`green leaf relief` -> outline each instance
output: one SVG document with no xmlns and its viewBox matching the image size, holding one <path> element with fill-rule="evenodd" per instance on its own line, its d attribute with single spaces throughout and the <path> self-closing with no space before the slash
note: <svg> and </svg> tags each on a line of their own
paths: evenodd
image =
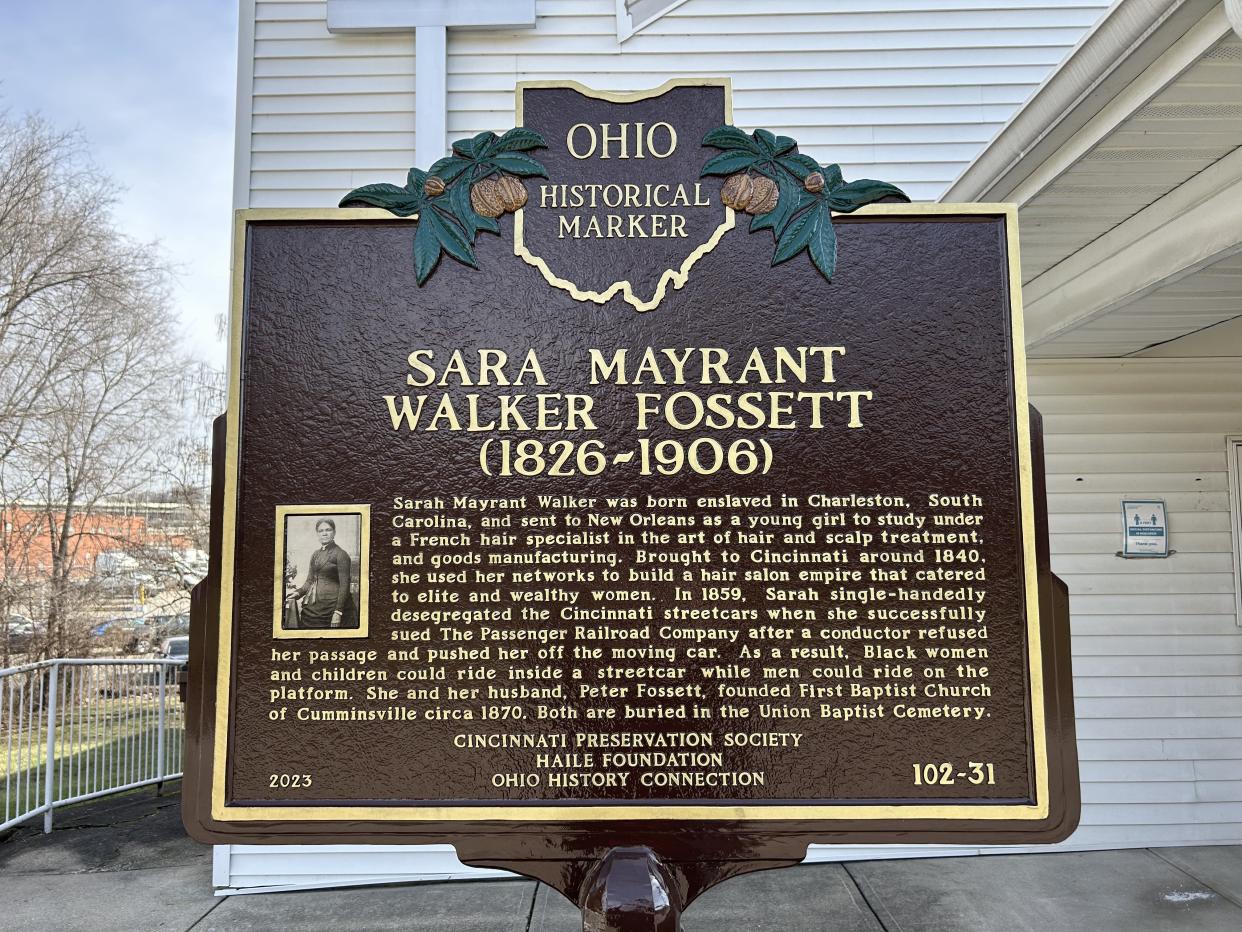
<svg viewBox="0 0 1242 932">
<path fill-rule="evenodd" d="M 383 208 L 399 216 L 407 217 L 418 213 L 425 204 L 425 198 L 421 192 L 414 194 L 401 187 L 385 183 L 376 183 L 355 189 L 344 196 L 338 205 L 342 207 L 363 204 Z"/>
<path fill-rule="evenodd" d="M 477 267 L 472 247 L 465 239 L 461 229 L 453 220 L 446 217 L 440 209 L 434 207 L 423 212 L 419 219 L 414 238 L 414 259 L 416 278 L 419 285 L 424 284 L 439 263 L 442 251 L 472 267 Z"/>
<path fill-rule="evenodd" d="M 743 149 L 758 154 L 755 144 L 751 137 L 741 130 L 734 126 L 725 124 L 712 130 L 704 136 L 702 144 L 725 150 Z"/>
<path fill-rule="evenodd" d="M 535 131 L 520 127 L 516 127 L 503 134 L 493 148 L 495 152 L 523 151 L 547 146 L 543 136 Z"/>
<path fill-rule="evenodd" d="M 465 158 L 480 159 L 486 156 L 498 138 L 495 133 L 486 130 L 469 139 L 456 140 L 453 144 L 453 150 Z"/>
<path fill-rule="evenodd" d="M 851 212 L 886 197 L 895 197 L 904 202 L 909 202 L 910 198 L 899 188 L 889 183 L 865 179 L 861 179 L 842 185 L 834 190 L 829 198 L 830 207 L 839 212 Z"/>
<path fill-rule="evenodd" d="M 810 174 L 821 169 L 817 162 L 809 156 L 797 152 L 784 155 L 777 159 L 777 164 L 800 181 L 805 179 Z"/>
<path fill-rule="evenodd" d="M 508 152 L 506 153 L 497 153 L 488 157 L 485 164 L 492 166 L 502 171 L 523 177 L 540 176 L 546 177 L 546 171 L 538 161 L 530 156 L 520 152 Z"/>
<path fill-rule="evenodd" d="M 411 168 L 408 173 L 407 178 L 406 190 L 413 194 L 421 194 L 423 190 L 423 186 L 426 180 L 428 173 L 416 168 Z"/>
<path fill-rule="evenodd" d="M 419 223 L 431 227 L 443 250 L 451 256 L 467 265 L 478 268 L 471 242 L 467 240 L 461 225 L 446 211 L 435 206 L 420 216 Z"/>
<path fill-rule="evenodd" d="M 751 168 L 761 158 L 750 151 L 738 150 L 728 150 L 708 160 L 702 168 L 701 175 L 728 175 Z"/>
<path fill-rule="evenodd" d="M 425 283 L 432 273 L 439 261 L 441 250 L 440 242 L 435 233 L 433 225 L 420 221 L 415 232 L 413 247 L 416 281 L 420 286 Z"/>
<path fill-rule="evenodd" d="M 527 152 L 547 145 L 539 132 L 516 126 L 499 136 L 491 131 L 454 141 L 451 154 L 437 160 L 427 172 L 414 166 L 409 170 L 405 187 L 384 183 L 371 184 L 353 190 L 341 200 L 340 205 L 365 204 L 382 208 L 402 217 L 418 216 L 413 243 L 414 266 L 418 285 L 425 284 L 445 253 L 468 266 L 478 268 L 473 243 L 480 231 L 498 234 L 501 228 L 496 220 L 478 215 L 470 200 L 470 187 L 483 177 L 503 173 L 521 177 L 546 176 L 546 169 Z M 433 176 L 444 183 L 444 192 L 433 198 L 425 193 L 426 181 Z"/>
<path fill-rule="evenodd" d="M 827 280 L 831 281 L 835 271 L 837 248 L 837 239 L 829 210 L 817 207 L 815 211 L 817 218 L 814 230 L 808 244 L 808 251 L 814 265 Z"/>
<path fill-rule="evenodd" d="M 771 155 L 775 155 L 775 135 L 764 129 L 756 129 L 753 133 L 753 137 L 758 145 L 760 150 L 766 154 Z"/>
<path fill-rule="evenodd" d="M 795 140 L 790 137 L 777 135 L 774 140 L 774 155 L 781 156 L 791 152 L 796 148 L 797 144 Z"/>
<path fill-rule="evenodd" d="M 753 136 L 760 150 L 766 155 L 775 157 L 791 151 L 797 145 L 796 141 L 789 137 L 776 135 L 764 129 L 756 129 Z"/>
<path fill-rule="evenodd" d="M 814 230 L 817 208 L 813 207 L 797 215 L 788 223 L 778 240 L 771 265 L 775 266 L 787 261 L 806 248 Z"/>
<path fill-rule="evenodd" d="M 470 160 L 454 156 L 447 156 L 433 164 L 428 174 L 436 176 L 447 183 L 452 181 L 471 168 L 474 163 Z"/>
<path fill-rule="evenodd" d="M 837 236 L 832 221 L 832 211 L 849 212 L 886 197 L 894 197 L 907 202 L 910 198 L 893 184 L 865 179 L 846 183 L 838 164 L 821 165 L 809 155 L 798 152 L 796 140 L 759 128 L 749 136 L 737 127 L 725 124 L 704 135 L 703 144 L 723 151 L 705 161 L 700 175 L 730 175 L 742 171 L 760 174 L 777 181 L 779 195 L 777 205 L 767 213 L 754 216 L 749 227 L 751 233 L 771 229 L 774 239 L 773 266 L 786 262 L 805 250 L 818 271 L 830 282 L 835 271 L 837 256 Z M 806 180 L 814 173 L 820 173 L 824 178 L 822 189 L 815 183 L 816 192 L 807 190 Z"/>
</svg>

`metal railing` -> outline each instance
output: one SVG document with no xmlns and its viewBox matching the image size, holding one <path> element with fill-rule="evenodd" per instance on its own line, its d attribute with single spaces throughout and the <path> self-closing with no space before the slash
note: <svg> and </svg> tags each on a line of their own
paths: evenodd
<svg viewBox="0 0 1242 932">
<path fill-rule="evenodd" d="M 0 831 L 42 814 L 45 832 L 51 832 L 55 808 L 113 793 L 181 777 L 184 716 L 176 681 L 180 660 L 59 659 L 0 670 Z"/>
</svg>

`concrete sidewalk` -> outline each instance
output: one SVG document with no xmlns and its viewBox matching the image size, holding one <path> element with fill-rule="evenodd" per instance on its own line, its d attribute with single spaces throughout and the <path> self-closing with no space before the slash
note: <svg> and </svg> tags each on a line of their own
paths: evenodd
<svg viewBox="0 0 1242 932">
<path fill-rule="evenodd" d="M 145 791 L 58 813 L 56 832 L 44 837 L 35 823 L 0 841 L 0 929 L 108 932 L 159 930 L 408 930 L 444 932 L 581 932 L 576 909 L 547 887 L 525 880 L 393 886 L 217 898 L 211 892 L 210 850 L 189 840 L 180 827 L 177 796 L 155 798 Z M 952 858 L 804 866 L 740 877 L 715 888 L 690 907 L 682 923 L 687 932 L 994 932 L 1113 932 L 1237 932 L 1242 929 L 1242 846 Z"/>
</svg>

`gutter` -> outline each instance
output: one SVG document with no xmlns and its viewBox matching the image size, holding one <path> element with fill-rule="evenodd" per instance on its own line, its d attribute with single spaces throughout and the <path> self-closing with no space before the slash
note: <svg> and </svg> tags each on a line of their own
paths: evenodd
<svg viewBox="0 0 1242 932">
<path fill-rule="evenodd" d="M 1007 202 L 1025 179 L 1197 23 L 1221 6 L 1221 0 L 1117 0 L 1108 12 L 939 198 L 943 202 Z M 1242 24 L 1242 0 L 1224 0 L 1235 30 Z"/>
</svg>

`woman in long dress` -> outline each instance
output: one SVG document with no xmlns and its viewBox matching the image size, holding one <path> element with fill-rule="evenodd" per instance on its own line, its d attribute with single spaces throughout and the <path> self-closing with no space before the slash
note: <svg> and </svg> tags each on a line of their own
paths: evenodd
<svg viewBox="0 0 1242 932">
<path fill-rule="evenodd" d="M 347 552 L 334 542 L 336 530 L 335 522 L 331 518 L 323 517 L 316 522 L 315 528 L 320 544 L 311 557 L 305 582 L 286 597 L 286 601 L 302 599 L 298 622 L 301 628 L 325 628 L 356 627 L 357 619 L 350 590 L 351 572 L 351 561 Z"/>
</svg>

